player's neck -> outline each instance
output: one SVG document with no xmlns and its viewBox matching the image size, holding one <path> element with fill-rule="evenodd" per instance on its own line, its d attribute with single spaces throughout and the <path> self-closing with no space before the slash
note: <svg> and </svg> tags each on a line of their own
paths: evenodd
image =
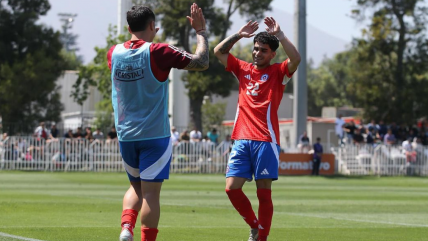
<svg viewBox="0 0 428 241">
<path fill-rule="evenodd" d="M 262 70 L 270 66 L 270 63 L 269 63 L 265 65 L 256 65 L 258 64 L 254 65 L 254 67 L 257 71 L 258 70 Z"/>
<path fill-rule="evenodd" d="M 142 40 L 146 42 L 152 42 L 153 40 L 152 38 L 151 40 L 149 33 L 142 31 L 143 32 L 133 33 L 131 36 L 131 41 L 140 40 Z"/>
</svg>

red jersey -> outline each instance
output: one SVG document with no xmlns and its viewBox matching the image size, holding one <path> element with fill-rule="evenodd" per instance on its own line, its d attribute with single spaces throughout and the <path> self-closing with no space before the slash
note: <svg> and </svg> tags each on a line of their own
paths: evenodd
<svg viewBox="0 0 428 241">
<path fill-rule="evenodd" d="M 244 139 L 271 142 L 279 145 L 279 128 L 277 112 L 282 98 L 286 83 L 292 75 L 288 70 L 288 59 L 281 63 L 277 63 L 269 66 L 261 70 L 257 70 L 253 64 L 238 59 L 229 53 L 226 70 L 233 73 L 239 82 L 239 94 L 238 105 L 233 132 L 231 138 L 235 140 Z M 288 79 L 283 79 L 286 75 Z"/>
<path fill-rule="evenodd" d="M 150 57 L 151 69 L 153 74 L 157 80 L 163 82 L 167 80 L 171 68 L 183 69 L 189 64 L 192 59 L 191 54 L 188 53 L 172 45 L 167 44 L 163 43 L 153 43 L 150 47 Z M 125 48 L 130 49 L 137 49 L 141 47 L 145 42 L 144 40 L 130 40 L 124 43 Z M 108 64 L 110 70 L 112 65 L 111 61 L 112 53 L 116 46 L 114 46 L 109 49 L 107 56 Z"/>
</svg>

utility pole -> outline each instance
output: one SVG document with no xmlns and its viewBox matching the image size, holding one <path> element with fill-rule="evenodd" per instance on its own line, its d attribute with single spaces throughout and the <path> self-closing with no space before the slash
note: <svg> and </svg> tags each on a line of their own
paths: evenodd
<svg viewBox="0 0 428 241">
<path fill-rule="evenodd" d="M 306 0 L 295 0 L 295 43 L 297 43 L 297 49 L 299 52 L 301 57 L 301 61 L 297 70 L 294 76 L 294 91 L 293 112 L 294 144 L 297 145 L 299 141 L 299 136 L 306 130 L 307 124 L 307 59 L 306 48 L 307 44 L 306 37 Z"/>
<path fill-rule="evenodd" d="M 68 52 L 77 50 L 71 48 L 74 44 L 75 46 L 75 41 L 78 35 L 74 35 L 68 32 L 68 30 L 72 28 L 73 24 L 74 21 L 77 16 L 77 14 L 67 13 L 59 13 L 58 16 L 60 17 L 60 21 L 64 24 L 62 24 L 62 29 L 61 40 L 63 44 L 65 49 Z"/>
</svg>

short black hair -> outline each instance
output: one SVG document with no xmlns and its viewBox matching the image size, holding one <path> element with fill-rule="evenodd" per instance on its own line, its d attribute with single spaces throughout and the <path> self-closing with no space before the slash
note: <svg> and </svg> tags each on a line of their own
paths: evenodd
<svg viewBox="0 0 428 241">
<path fill-rule="evenodd" d="M 279 42 L 278 38 L 264 31 L 257 34 L 254 38 L 253 43 L 255 44 L 256 42 L 264 44 L 268 44 L 272 51 L 276 51 L 279 46 Z"/>
<path fill-rule="evenodd" d="M 127 13 L 127 21 L 131 31 L 135 32 L 144 31 L 147 27 L 149 25 L 150 21 L 155 21 L 155 16 L 152 10 L 148 7 L 141 5 L 134 5 Z"/>
</svg>

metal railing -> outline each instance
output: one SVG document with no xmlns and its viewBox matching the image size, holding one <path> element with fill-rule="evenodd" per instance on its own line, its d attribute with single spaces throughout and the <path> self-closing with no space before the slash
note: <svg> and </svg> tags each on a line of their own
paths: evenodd
<svg viewBox="0 0 428 241">
<path fill-rule="evenodd" d="M 71 139 L 61 138 L 50 140 L 39 139 L 34 137 L 16 137 L 12 136 L 0 142 L 0 170 L 28 170 L 51 171 L 88 171 L 111 172 L 120 172 L 124 171 L 118 141 L 116 140 L 98 140 L 90 141 L 86 139 Z M 181 142 L 173 147 L 173 152 L 171 164 L 171 173 L 224 173 L 229 155 L 229 146 L 222 144 L 216 146 L 212 143 L 208 142 L 199 142 L 195 143 L 187 142 Z"/>
<path fill-rule="evenodd" d="M 420 145 L 415 145 L 414 148 L 406 150 L 401 146 L 395 145 L 385 145 L 381 144 L 376 146 L 370 145 L 348 145 L 334 149 L 338 162 L 338 173 L 348 175 L 386 175 L 390 176 L 409 175 L 428 176 L 428 147 Z"/>
</svg>

